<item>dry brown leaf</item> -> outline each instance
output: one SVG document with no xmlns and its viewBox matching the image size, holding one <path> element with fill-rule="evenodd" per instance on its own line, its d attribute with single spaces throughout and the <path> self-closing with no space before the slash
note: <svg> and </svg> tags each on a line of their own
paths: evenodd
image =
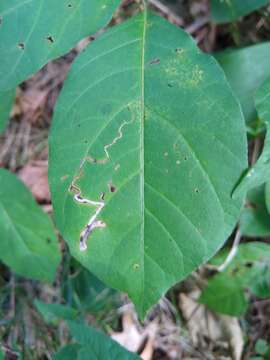
<svg viewBox="0 0 270 360">
<path fill-rule="evenodd" d="M 242 332 L 237 318 L 228 316 L 215 314 L 207 309 L 206 306 L 200 304 L 196 301 L 199 297 L 200 291 L 196 290 L 187 295 L 183 293 L 180 294 L 179 305 L 184 317 L 187 321 L 187 325 L 192 341 L 195 346 L 205 346 L 205 339 L 207 338 L 215 344 L 218 343 L 225 348 L 230 347 L 233 360 L 241 360 L 244 344 Z"/>
<path fill-rule="evenodd" d="M 48 168 L 47 161 L 36 161 L 29 163 L 20 170 L 18 174 L 20 178 L 24 183 L 30 190 L 38 202 L 43 203 L 50 203 L 50 195 L 48 181 Z"/>
</svg>

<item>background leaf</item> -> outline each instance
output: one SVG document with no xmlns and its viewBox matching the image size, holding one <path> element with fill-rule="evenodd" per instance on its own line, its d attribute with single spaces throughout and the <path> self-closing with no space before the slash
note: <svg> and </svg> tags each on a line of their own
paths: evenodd
<svg viewBox="0 0 270 360">
<path fill-rule="evenodd" d="M 269 4 L 269 0 L 215 0 L 211 0 L 211 16 L 213 20 L 217 23 L 221 23 L 230 22 L 242 16 L 246 15 L 255 10 L 267 4 Z"/>
<path fill-rule="evenodd" d="M 268 236 L 270 233 L 270 216 L 268 212 L 266 207 L 265 196 L 265 186 L 264 185 L 253 189 L 248 192 L 247 197 L 245 208 L 243 210 L 240 219 L 240 229 L 242 234 L 246 236 L 254 237 L 258 237 Z"/>
<path fill-rule="evenodd" d="M 261 154 L 255 165 L 250 168 L 235 190 L 233 194 L 236 197 L 242 195 L 249 190 L 255 187 L 258 187 L 266 182 L 270 177 L 270 116 L 270 79 L 267 79 L 259 88 L 256 94 L 255 102 L 259 117 L 264 123 L 266 127 L 266 132 L 263 149 Z"/>
<path fill-rule="evenodd" d="M 88 35 L 92 34 L 108 23 L 117 7 L 120 3 L 120 0 L 48 0 L 29 0 L 25 1 L 19 0 L 0 1 L 0 16 L 1 20 L 0 27 L 0 90 L 5 91 L 13 88 L 38 70 L 50 60 L 58 57 L 69 51 L 80 40 Z"/>
<path fill-rule="evenodd" d="M 35 299 L 34 303 L 38 310 L 44 318 L 45 322 L 50 323 L 57 323 L 57 321 L 62 319 L 73 320 L 75 319 L 78 313 L 76 310 L 68 306 L 60 304 L 54 303 L 49 304 Z"/>
<path fill-rule="evenodd" d="M 72 336 L 77 343 L 83 345 L 79 352 L 78 356 L 78 360 L 86 360 L 90 358 L 94 360 L 104 359 L 119 360 L 117 359 L 130 360 L 140 360 L 139 356 L 128 351 L 121 346 L 116 342 L 109 337 L 93 328 L 80 323 L 71 322 L 69 321 L 68 323 Z"/>
<path fill-rule="evenodd" d="M 127 292 L 136 305 L 141 316 L 173 284 L 182 279 L 213 255 L 231 232 L 239 215 L 243 200 L 232 200 L 231 191 L 246 166 L 246 141 L 244 124 L 239 107 L 232 94 L 220 69 L 209 55 L 202 54 L 193 41 L 185 32 L 153 14 L 141 14 L 128 21 L 111 29 L 89 46 L 76 60 L 66 81 L 56 108 L 50 136 L 49 176 L 55 215 L 58 227 L 67 241 L 74 257 L 111 287 Z M 97 220 L 105 223 L 106 227 L 94 229 L 89 238 L 87 251 L 80 251 L 80 236 L 97 208 L 74 201 L 74 193 L 78 193 L 80 188 L 82 198 L 105 202 L 105 206 Z"/>
<path fill-rule="evenodd" d="M 244 314 L 247 310 L 248 302 L 246 298 L 240 283 L 236 279 L 232 277 L 228 278 L 229 275 L 219 274 L 209 281 L 208 285 L 204 289 L 200 297 L 199 302 L 205 305 L 210 309 L 216 312 L 232 316 L 238 317 Z"/>
<path fill-rule="evenodd" d="M 12 107 L 15 97 L 15 90 L 13 89 L 5 92 L 1 92 L 0 90 L 0 133 L 4 130 L 6 126 L 9 119 L 9 115 L 11 111 Z"/>
<path fill-rule="evenodd" d="M 60 253 L 57 239 L 50 219 L 40 208 L 22 182 L 18 180 L 16 176 L 4 169 L 0 169 L 0 231 L 1 235 L 0 250 L 0 259 L 14 271 L 20 275 L 43 281 L 53 281 L 57 267 L 60 261 Z"/>
<path fill-rule="evenodd" d="M 268 78 L 270 74 L 269 64 L 270 50 L 270 42 L 259 44 L 235 50 L 227 50 L 214 55 L 222 67 L 233 90 L 240 101 L 247 124 L 256 121 L 257 115 L 254 102 L 255 92 L 262 82 Z"/>
<path fill-rule="evenodd" d="M 222 272 L 218 273 L 208 280 L 208 284 L 203 290 L 200 298 L 200 302 L 206 305 L 212 310 L 221 313 L 234 316 L 240 316 L 244 314 L 247 308 L 248 302 L 245 295 L 245 289 L 249 289 L 254 294 L 260 297 L 265 297 L 269 296 L 270 288 L 270 245 L 265 243 L 257 242 L 241 244 L 238 248 L 237 254 L 227 268 Z M 210 262 L 217 266 L 222 264 L 228 255 L 228 249 L 224 249 Z"/>
</svg>

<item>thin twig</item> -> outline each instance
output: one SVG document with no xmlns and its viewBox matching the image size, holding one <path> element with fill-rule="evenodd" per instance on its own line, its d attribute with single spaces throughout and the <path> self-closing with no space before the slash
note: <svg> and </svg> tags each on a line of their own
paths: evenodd
<svg viewBox="0 0 270 360">
<path fill-rule="evenodd" d="M 149 3 L 159 10 L 165 15 L 171 18 L 172 22 L 179 26 L 183 26 L 183 19 L 174 14 L 171 10 L 160 1 L 158 0 L 148 0 Z"/>
<path fill-rule="evenodd" d="M 224 271 L 234 258 L 237 253 L 238 247 L 240 243 L 241 239 L 241 235 L 242 235 L 240 230 L 238 226 L 234 240 L 233 245 L 228 255 L 223 263 L 218 267 L 218 271 L 220 272 Z"/>
</svg>

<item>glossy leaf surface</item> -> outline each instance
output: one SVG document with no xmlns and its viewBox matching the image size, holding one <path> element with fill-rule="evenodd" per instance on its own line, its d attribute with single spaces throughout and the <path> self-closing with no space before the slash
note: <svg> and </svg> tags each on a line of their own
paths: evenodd
<svg viewBox="0 0 270 360">
<path fill-rule="evenodd" d="M 89 46 L 76 60 L 72 67 L 61 94 L 55 112 L 50 137 L 49 179 L 57 224 L 68 244 L 74 257 L 108 285 L 128 293 L 141 315 L 170 287 L 212 256 L 231 233 L 239 214 L 243 199 L 232 200 L 231 195 L 232 189 L 246 166 L 246 143 L 244 123 L 239 106 L 232 95 L 222 72 L 213 59 L 199 50 L 192 39 L 183 31 L 151 13 L 143 13 L 111 29 Z M 80 236 L 84 237 L 90 231 L 87 242 L 80 243 Z"/>
</svg>

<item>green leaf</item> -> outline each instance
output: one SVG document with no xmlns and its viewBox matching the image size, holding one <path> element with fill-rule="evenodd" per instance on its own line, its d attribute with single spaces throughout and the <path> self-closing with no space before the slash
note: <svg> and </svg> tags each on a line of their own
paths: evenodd
<svg viewBox="0 0 270 360">
<path fill-rule="evenodd" d="M 9 119 L 9 115 L 11 111 L 12 107 L 15 97 L 15 91 L 14 89 L 9 91 L 3 92 L 0 91 L 0 133 L 4 130 L 6 126 Z"/>
<path fill-rule="evenodd" d="M 240 101 L 247 124 L 255 121 L 257 116 L 254 101 L 255 92 L 262 82 L 268 78 L 270 74 L 269 63 L 268 59 L 270 58 L 270 42 L 263 43 L 235 50 L 228 50 L 214 55 L 222 67 L 233 90 Z"/>
<path fill-rule="evenodd" d="M 87 270 L 77 263 L 75 265 L 73 261 L 72 265 L 75 275 L 68 277 L 67 281 L 63 285 L 63 290 L 65 299 L 75 307 L 81 310 L 89 311 L 92 313 L 97 313 L 103 310 L 105 311 L 112 308 L 116 306 L 117 294 L 113 289 L 107 287 L 95 276 Z"/>
<path fill-rule="evenodd" d="M 106 25 L 111 18 L 114 11 L 120 3 L 120 0 L 45 0 L 7 0 L 0 3 L 0 77 L 0 90 L 8 90 L 13 88 L 38 70 L 50 60 L 58 57 L 66 53 L 82 38 L 94 33 L 100 28 Z"/>
<path fill-rule="evenodd" d="M 265 197 L 266 207 L 269 214 L 270 214 L 270 182 L 268 181 L 265 186 Z"/>
<path fill-rule="evenodd" d="M 231 195 L 232 190 L 246 166 L 246 139 L 243 119 L 238 104 L 234 99 L 222 72 L 213 59 L 199 50 L 193 40 L 183 31 L 151 13 L 142 13 L 126 22 L 111 29 L 86 48 L 85 52 L 79 55 L 73 65 L 62 91 L 56 107 L 50 137 L 49 177 L 56 222 L 74 257 L 109 286 L 127 292 L 136 305 L 141 315 L 165 293 L 169 287 L 184 278 L 199 265 L 211 257 L 223 243 L 234 228 L 243 200 L 232 200 Z M 97 206 L 88 206 L 73 198 L 76 194 L 89 201 L 98 202 Z M 99 226 L 91 232 L 86 245 L 87 223 L 93 223 Z"/>
<path fill-rule="evenodd" d="M 56 304 L 48 304 L 43 302 L 36 299 L 35 299 L 34 303 L 36 307 L 43 317 L 45 321 L 45 322 L 50 323 L 54 323 L 54 324 L 58 322 L 58 320 L 64 319 L 69 320 L 74 320 L 76 317 L 78 313 L 76 310 L 68 306 L 60 304 L 54 303 Z"/>
<path fill-rule="evenodd" d="M 250 168 L 237 186 L 233 193 L 233 198 L 241 197 L 245 195 L 248 191 L 252 189 L 260 186 L 264 184 L 270 177 L 270 124 L 266 124 L 267 128 L 267 132 L 265 137 L 263 150 L 259 158 L 254 165 Z"/>
<path fill-rule="evenodd" d="M 208 308 L 216 312 L 233 316 L 240 316 L 244 314 L 247 309 L 248 303 L 240 283 L 232 277 L 228 278 L 227 274 L 220 273 L 210 280 L 207 286 L 203 290 L 199 300 L 200 303 L 207 305 Z"/>
<path fill-rule="evenodd" d="M 253 188 L 258 187 L 266 182 L 270 177 L 270 112 L 270 79 L 267 79 L 259 88 L 256 94 L 256 106 L 260 119 L 265 123 L 266 127 L 266 133 L 263 150 L 259 158 L 256 162 L 255 165 L 250 168 L 235 190 L 233 194 L 234 197 L 242 196 L 249 190 Z"/>
<path fill-rule="evenodd" d="M 53 360 L 78 360 L 78 354 L 81 347 L 79 344 L 70 344 L 72 345 L 67 345 L 62 348 L 53 356 Z"/>
<path fill-rule="evenodd" d="M 270 124 L 270 78 L 268 77 L 259 87 L 256 93 L 255 102 L 257 111 L 261 120 L 266 123 Z"/>
<path fill-rule="evenodd" d="M 240 218 L 240 229 L 243 235 L 253 237 L 262 237 L 270 235 L 270 216 L 267 210 L 265 200 L 265 188 L 263 184 L 262 186 L 253 189 L 248 192 L 247 197 L 247 202 L 245 208 L 244 208 Z"/>
<path fill-rule="evenodd" d="M 256 342 L 255 346 L 255 350 L 257 354 L 264 355 L 268 352 L 269 346 L 266 340 L 262 339 L 258 339 Z"/>
<path fill-rule="evenodd" d="M 269 292 L 270 259 L 270 245 L 265 243 L 257 242 L 252 242 L 241 244 L 238 248 L 236 255 L 226 269 L 222 272 L 215 275 L 209 279 L 208 284 L 203 290 L 201 295 L 200 302 L 207 305 L 211 309 L 217 312 L 230 315 L 237 316 L 243 315 L 247 307 L 247 302 L 244 291 L 248 289 L 257 296 L 262 297 L 266 297 Z M 211 260 L 211 264 L 218 266 L 222 264 L 228 255 L 228 248 L 218 254 L 215 258 Z"/>
<path fill-rule="evenodd" d="M 85 325 L 81 323 L 71 322 L 69 320 L 68 324 L 73 338 L 77 342 L 83 346 L 80 350 L 78 356 L 78 360 L 86 360 L 90 359 L 97 360 L 103 359 L 118 360 L 140 360 L 139 356 L 128 351 L 121 346 L 109 337 L 91 327 Z"/>
<path fill-rule="evenodd" d="M 214 22 L 219 23 L 231 22 L 242 16 L 246 15 L 263 6 L 269 3 L 269 0 L 215 0 L 211 0 L 211 16 Z"/>
<path fill-rule="evenodd" d="M 18 180 L 16 176 L 4 169 L 0 169 L 0 231 L 1 235 L 0 250 L 0 259 L 14 271 L 20 275 L 31 278 L 43 281 L 53 281 L 54 279 L 57 267 L 60 261 L 60 253 L 57 239 L 50 219 L 40 208 L 36 203 L 32 196 L 22 182 Z"/>
</svg>

